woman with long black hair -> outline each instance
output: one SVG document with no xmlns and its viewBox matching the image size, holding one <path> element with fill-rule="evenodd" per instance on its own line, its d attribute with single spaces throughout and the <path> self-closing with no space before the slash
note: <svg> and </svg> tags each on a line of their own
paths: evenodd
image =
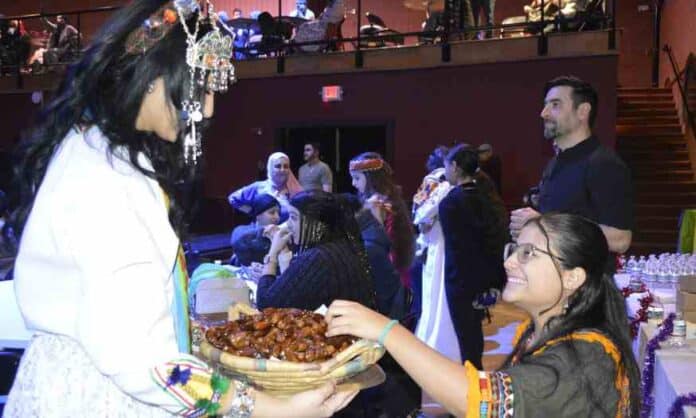
<svg viewBox="0 0 696 418">
<path fill-rule="evenodd" d="M 549 213 L 530 221 L 523 227 L 516 243 L 507 245 L 504 265 L 508 279 L 502 297 L 525 310 L 531 317 L 518 328 L 513 351 L 499 371 L 484 372 L 467 363 L 463 367 L 429 348 L 404 328 L 384 316 L 351 302 L 337 301 L 329 309 L 327 316 L 329 323 L 328 335 L 349 334 L 380 341 L 391 354 L 424 389 L 455 416 L 478 417 L 498 416 L 529 417 L 637 417 L 639 413 L 639 371 L 633 355 L 624 299 L 605 269 L 609 254 L 607 242 L 598 224 L 576 215 Z"/>
<path fill-rule="evenodd" d="M 360 199 L 366 207 L 370 209 L 374 216 L 384 227 L 391 241 L 392 249 L 390 256 L 392 262 L 400 273 L 402 284 L 407 288 L 411 287 L 409 271 L 415 255 L 415 232 L 411 223 L 409 211 L 403 199 L 400 187 L 394 183 L 391 166 L 376 152 L 367 152 L 354 157 L 350 162 L 349 168 L 353 186 L 357 191 Z"/>
<path fill-rule="evenodd" d="M 280 228 L 274 235 L 257 291 L 257 304 L 259 308 L 272 307 L 287 307 L 314 310 L 323 305 L 328 305 L 336 299 L 349 299 L 375 308 L 375 293 L 368 260 L 362 241 L 354 212 L 342 196 L 316 190 L 301 192 L 290 199 L 288 229 Z M 278 276 L 278 256 L 288 243 L 292 245 L 294 256 L 287 268 Z"/>
<path fill-rule="evenodd" d="M 16 298 L 28 328 L 36 332 L 25 352 L 4 411 L 4 417 L 146 417 L 227 415 L 236 417 L 265 416 L 329 416 L 348 402 L 354 393 L 336 393 L 330 385 L 280 401 L 241 383 L 216 374 L 205 364 L 192 355 L 186 290 L 187 278 L 178 234 L 184 229 L 183 211 L 174 186 L 189 179 L 200 156 L 201 122 L 213 115 L 214 93 L 226 89 L 231 76 L 231 40 L 210 27 L 216 17 L 201 8 L 196 0 L 137 0 L 118 11 L 97 36 L 80 61 L 70 67 L 54 101 L 43 111 L 37 126 L 19 148 L 11 222 L 20 239 L 15 268 Z"/>
<path fill-rule="evenodd" d="M 504 272 L 500 261 L 507 238 L 505 227 L 507 219 L 500 219 L 491 199 L 481 189 L 475 178 L 478 167 L 478 153 L 467 145 L 462 144 L 451 149 L 444 161 L 446 178 L 452 187 L 448 194 L 440 201 L 438 213 L 443 233 L 445 258 L 444 263 L 444 280 L 445 294 L 452 322 L 457 338 L 461 362 L 468 361 L 478 368 L 482 367 L 483 339 L 482 322 L 484 311 L 474 306 L 480 295 L 489 291 L 490 287 L 499 287 L 504 281 Z"/>
</svg>

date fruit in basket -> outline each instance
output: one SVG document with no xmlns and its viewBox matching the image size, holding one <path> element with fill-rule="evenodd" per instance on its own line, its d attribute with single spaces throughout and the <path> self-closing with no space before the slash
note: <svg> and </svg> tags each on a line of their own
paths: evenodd
<svg viewBox="0 0 696 418">
<path fill-rule="evenodd" d="M 322 315 L 310 311 L 288 308 L 266 308 L 261 313 L 254 315 L 241 315 L 240 319 L 232 321 L 222 326 L 210 328 L 206 333 L 206 338 L 210 344 L 219 349 L 238 356 L 257 358 L 285 360 L 293 362 L 320 362 L 331 358 L 354 343 L 357 339 L 350 336 L 343 336 L 325 337 L 327 325 Z"/>
</svg>

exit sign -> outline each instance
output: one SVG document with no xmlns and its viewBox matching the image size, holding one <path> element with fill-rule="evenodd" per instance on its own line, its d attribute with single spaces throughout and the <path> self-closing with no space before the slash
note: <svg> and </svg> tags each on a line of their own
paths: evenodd
<svg viewBox="0 0 696 418">
<path fill-rule="evenodd" d="M 323 86 L 321 93 L 323 103 L 342 101 L 343 97 L 343 90 L 341 86 L 335 85 L 328 86 Z"/>
</svg>

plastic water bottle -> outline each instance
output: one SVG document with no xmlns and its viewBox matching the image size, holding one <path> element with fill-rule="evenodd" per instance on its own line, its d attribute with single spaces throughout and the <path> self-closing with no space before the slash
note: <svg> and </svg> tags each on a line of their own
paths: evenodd
<svg viewBox="0 0 696 418">
<path fill-rule="evenodd" d="M 636 259 L 635 255 L 631 255 L 627 263 L 627 270 L 630 272 L 628 273 L 635 272 L 637 265 Z"/>
<path fill-rule="evenodd" d="M 669 342 L 669 346 L 675 348 L 682 348 L 686 347 L 686 322 L 683 318 L 682 313 L 677 313 L 675 318 L 673 322 L 673 330 L 670 337 Z"/>
<path fill-rule="evenodd" d="M 643 272 L 645 268 L 646 264 L 647 261 L 645 256 L 640 256 L 640 257 L 637 264 L 637 269 L 641 272 Z"/>
</svg>

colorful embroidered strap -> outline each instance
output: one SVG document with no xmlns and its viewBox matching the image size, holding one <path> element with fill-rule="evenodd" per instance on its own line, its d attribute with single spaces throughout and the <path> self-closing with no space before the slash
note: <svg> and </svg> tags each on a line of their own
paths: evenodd
<svg viewBox="0 0 696 418">
<path fill-rule="evenodd" d="M 174 318 L 174 322 L 178 348 L 180 352 L 191 354 L 191 333 L 188 297 L 188 286 L 189 280 L 185 256 L 183 249 L 180 243 L 177 253 L 175 264 L 173 268 L 173 274 L 174 300 L 172 306 L 172 314 Z M 162 190 L 166 208 L 169 212 L 171 204 L 169 196 Z"/>
<path fill-rule="evenodd" d="M 206 363 L 194 358 L 185 358 L 168 362 L 162 365 L 154 367 L 151 371 L 151 375 L 156 384 L 176 400 L 181 407 L 177 414 L 190 418 L 217 416 L 220 412 L 220 401 L 222 397 L 230 388 L 230 380 L 212 371 Z M 188 291 L 189 279 L 183 247 L 179 245 L 177 256 L 173 271 L 174 299 L 172 306 L 177 342 L 179 351 L 183 353 L 191 353 L 191 342 Z M 255 401 L 248 386 L 242 382 L 235 382 L 235 396 L 231 404 L 230 412 L 236 417 L 250 417 L 253 412 Z M 170 208 L 170 201 L 167 195 L 163 192 L 166 208 Z"/>
<path fill-rule="evenodd" d="M 477 370 L 468 360 L 464 365 L 468 383 L 467 404 L 467 417 L 478 418 L 495 418 L 500 417 L 511 418 L 514 414 L 514 396 L 511 377 L 505 372 L 486 372 Z"/>
<path fill-rule="evenodd" d="M 219 412 L 220 406 L 220 398 L 229 390 L 230 384 L 229 379 L 214 373 L 204 362 L 190 358 L 171 361 L 154 368 L 152 372 L 152 377 L 156 384 L 171 396 L 182 407 L 176 414 L 190 417 L 216 416 Z"/>
<path fill-rule="evenodd" d="M 174 286 L 174 299 L 173 310 L 177 343 L 180 352 L 185 353 L 191 353 L 191 344 L 189 307 L 188 298 L 188 286 L 189 278 L 187 270 L 185 255 L 181 244 L 178 250 L 177 257 L 173 272 Z"/>
</svg>

